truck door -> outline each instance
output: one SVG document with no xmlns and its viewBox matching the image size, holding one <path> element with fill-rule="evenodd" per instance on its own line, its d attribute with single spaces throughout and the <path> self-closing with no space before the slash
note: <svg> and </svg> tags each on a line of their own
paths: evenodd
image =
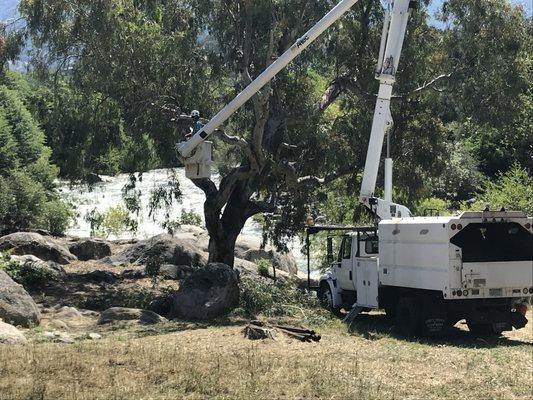
<svg viewBox="0 0 533 400">
<path fill-rule="evenodd" d="M 342 290 L 354 291 L 355 289 L 352 267 L 354 258 L 353 255 L 352 236 L 345 236 L 342 243 L 340 252 L 336 267 L 336 273 L 339 285 Z"/>
</svg>

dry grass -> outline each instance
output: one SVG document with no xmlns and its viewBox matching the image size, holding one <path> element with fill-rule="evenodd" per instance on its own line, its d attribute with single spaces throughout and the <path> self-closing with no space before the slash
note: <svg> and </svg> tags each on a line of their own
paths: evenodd
<svg viewBox="0 0 533 400">
<path fill-rule="evenodd" d="M 251 342 L 241 336 L 242 324 L 203 328 L 196 325 L 173 324 L 152 328 L 135 327 L 124 331 L 106 331 L 102 342 L 82 342 L 76 345 L 34 344 L 18 347 L 0 346 L 0 399 L 309 399 L 531 399 L 533 394 L 533 332 L 531 323 L 525 330 L 509 334 L 508 338 L 491 341 L 472 338 L 468 333 L 458 330 L 448 340 L 433 342 L 413 342 L 389 336 L 379 314 L 362 319 L 360 332 L 370 329 L 371 333 L 348 333 L 340 324 L 322 328 L 323 340 L 319 343 L 305 344 L 279 337 L 276 341 Z"/>
</svg>

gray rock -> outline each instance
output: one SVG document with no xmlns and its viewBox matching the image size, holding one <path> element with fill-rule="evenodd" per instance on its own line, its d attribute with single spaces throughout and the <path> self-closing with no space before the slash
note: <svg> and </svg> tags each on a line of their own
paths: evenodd
<svg viewBox="0 0 533 400">
<path fill-rule="evenodd" d="M 129 270 L 124 270 L 121 274 L 122 279 L 126 279 L 133 280 L 143 279 L 147 276 L 145 271 L 140 269 L 127 269 Z"/>
<path fill-rule="evenodd" d="M 14 255 L 26 255 L 30 254 L 35 256 L 44 261 L 53 261 L 64 265 L 76 260 L 76 257 L 65 248 L 50 237 L 45 237 L 37 233 L 29 232 L 18 232 L 0 238 L 0 251 L 12 250 Z"/>
<path fill-rule="evenodd" d="M 87 238 L 79 240 L 69 245 L 69 249 L 71 253 L 78 257 L 78 259 L 84 261 L 95 260 L 99 260 L 105 257 L 111 256 L 111 247 L 108 242 L 100 239 Z"/>
<path fill-rule="evenodd" d="M 167 319 L 152 311 L 146 310 L 142 310 L 141 315 L 139 319 L 140 323 L 149 325 L 154 324 L 165 323 L 169 321 Z"/>
<path fill-rule="evenodd" d="M 146 310 L 130 308 L 117 307 L 113 307 L 104 311 L 100 316 L 98 323 L 100 325 L 106 324 L 118 321 L 138 321 L 145 324 L 155 324 L 160 323 L 167 322 L 167 320 L 154 312 Z"/>
<path fill-rule="evenodd" d="M 88 333 L 87 338 L 92 340 L 94 341 L 99 340 L 103 337 L 100 334 L 96 333 Z"/>
<path fill-rule="evenodd" d="M 18 256 L 14 255 L 16 256 L 11 256 L 11 261 L 17 263 L 27 270 L 28 273 L 41 271 L 47 275 L 57 280 L 61 280 L 66 276 L 66 272 L 63 266 L 55 262 L 51 261 L 44 261 L 40 259 L 33 255 L 28 255 Z"/>
<path fill-rule="evenodd" d="M 55 343 L 72 344 L 76 342 L 70 337 L 68 333 L 56 331 L 52 332 L 48 331 L 45 331 L 42 335 L 42 337 L 46 339 Z"/>
<path fill-rule="evenodd" d="M 172 309 L 170 315 L 174 318 L 178 317 L 190 320 L 210 320 L 227 314 L 239 305 L 239 290 L 237 273 L 230 267 L 224 264 L 216 263 L 211 263 L 205 267 L 197 270 L 183 282 L 178 291 L 173 298 Z"/>
<path fill-rule="evenodd" d="M 173 303 L 173 294 L 166 294 L 157 297 L 151 301 L 147 309 L 154 312 L 157 314 L 164 316 L 169 316 L 172 309 Z"/>
<path fill-rule="evenodd" d="M 15 327 L 0 320 L 0 344 L 22 344 L 27 342 L 27 341 L 23 334 Z"/>
<path fill-rule="evenodd" d="M 178 280 L 183 279 L 187 276 L 191 274 L 196 268 L 191 266 L 183 265 L 178 266 L 176 265 L 166 264 L 161 266 L 159 274 L 163 279 L 172 280 Z"/>
<path fill-rule="evenodd" d="M 55 313 L 55 318 L 63 321 L 78 320 L 83 318 L 83 316 L 80 311 L 73 307 L 65 306 L 61 308 Z"/>
<path fill-rule="evenodd" d="M 85 280 L 96 283 L 107 283 L 112 284 L 116 282 L 116 281 L 120 279 L 119 275 L 111 271 L 101 270 L 96 270 L 86 274 L 81 275 Z"/>
<path fill-rule="evenodd" d="M 101 260 L 115 265 L 136 264 L 145 265 L 148 260 L 152 257 L 159 257 L 162 263 L 177 265 L 197 265 L 205 263 L 206 257 L 200 249 L 195 244 L 195 240 L 193 235 L 189 234 L 178 237 L 163 234 L 150 239 L 141 241 L 131 246 L 124 251 L 114 256 Z"/>
<path fill-rule="evenodd" d="M 253 262 L 257 262 L 258 260 L 265 259 L 269 260 L 273 264 L 271 265 L 279 270 L 294 274 L 298 274 L 298 268 L 297 263 L 294 257 L 290 254 L 284 254 L 276 252 L 272 250 L 265 250 L 257 249 L 259 250 L 250 249 L 245 252 L 242 255 L 245 260 Z"/>
<path fill-rule="evenodd" d="M 9 323 L 26 327 L 39 324 L 41 316 L 37 305 L 23 287 L 12 280 L 4 271 L 0 271 L 0 318 Z"/>
</svg>

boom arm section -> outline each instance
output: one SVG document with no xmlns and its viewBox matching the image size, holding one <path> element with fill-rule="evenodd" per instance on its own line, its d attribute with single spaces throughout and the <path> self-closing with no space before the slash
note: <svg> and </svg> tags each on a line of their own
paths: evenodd
<svg viewBox="0 0 533 400">
<path fill-rule="evenodd" d="M 404 42 L 408 21 L 413 9 L 417 7 L 417 2 L 408 0 L 395 0 L 391 8 L 386 11 L 381 44 L 376 73 L 376 78 L 380 83 L 377 102 L 375 110 L 360 196 L 360 202 L 381 219 L 390 219 L 396 217 L 407 217 L 412 215 L 406 207 L 392 202 L 392 160 L 388 156 L 385 162 L 385 200 L 374 196 L 385 135 L 392 129 L 393 121 L 390 107 L 393 89 L 396 79 L 396 74 Z"/>
<path fill-rule="evenodd" d="M 273 63 L 249 85 L 231 102 L 215 115 L 208 124 L 203 127 L 200 131 L 187 141 L 179 144 L 178 149 L 180 154 L 186 161 L 201 144 L 241 107 L 268 83 L 294 59 L 300 54 L 324 32 L 334 23 L 344 15 L 359 0 L 342 0 L 325 16 L 321 20 L 299 39 L 282 55 Z"/>
</svg>

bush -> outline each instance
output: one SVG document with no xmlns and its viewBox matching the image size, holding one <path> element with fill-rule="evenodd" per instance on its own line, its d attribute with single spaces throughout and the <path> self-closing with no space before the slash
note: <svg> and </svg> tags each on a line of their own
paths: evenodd
<svg viewBox="0 0 533 400">
<path fill-rule="evenodd" d="M 91 236 L 103 236 L 107 238 L 112 235 L 118 237 L 127 232 L 135 232 L 137 229 L 137 223 L 131 218 L 127 209 L 122 206 L 115 207 L 111 207 L 103 213 L 99 213 L 97 210 L 93 210 L 85 216 L 85 220 L 89 222 L 91 227 Z"/>
<path fill-rule="evenodd" d="M 415 214 L 421 216 L 427 216 L 436 214 L 440 216 L 452 215 L 450 211 L 452 207 L 450 203 L 445 200 L 438 198 L 429 198 L 421 201 L 416 207 Z"/>
<path fill-rule="evenodd" d="M 43 206 L 42 215 L 42 220 L 41 225 L 53 235 L 59 235 L 63 233 L 71 226 L 75 216 L 73 209 L 69 204 L 59 200 L 55 200 L 47 203 Z"/>
<path fill-rule="evenodd" d="M 180 225 L 187 225 L 202 226 L 202 219 L 200 215 L 191 210 L 192 211 L 187 211 L 183 210 L 182 213 L 180 220 Z"/>
<path fill-rule="evenodd" d="M 159 254 L 150 254 L 146 263 L 145 269 L 147 276 L 151 278 L 153 287 L 154 289 L 157 287 L 158 279 L 161 267 L 163 263 L 163 257 Z"/>
<path fill-rule="evenodd" d="M 256 263 L 258 270 L 259 275 L 263 277 L 269 277 L 269 272 L 272 267 L 272 263 L 267 259 L 260 259 L 256 261 Z"/>
<path fill-rule="evenodd" d="M 183 225 L 190 225 L 202 227 L 203 225 L 201 216 L 193 211 L 187 211 L 183 210 L 181 217 L 175 220 L 171 221 L 167 221 L 163 224 L 163 228 L 167 230 L 168 233 L 172 235 Z"/>
<path fill-rule="evenodd" d="M 503 207 L 508 210 L 522 211 L 529 215 L 533 215 L 533 177 L 524 169 L 515 164 L 510 171 L 499 175 L 496 181 L 487 183 L 485 187 L 484 193 L 481 197 L 481 201 L 488 205 L 491 210 L 497 210 Z"/>
</svg>

